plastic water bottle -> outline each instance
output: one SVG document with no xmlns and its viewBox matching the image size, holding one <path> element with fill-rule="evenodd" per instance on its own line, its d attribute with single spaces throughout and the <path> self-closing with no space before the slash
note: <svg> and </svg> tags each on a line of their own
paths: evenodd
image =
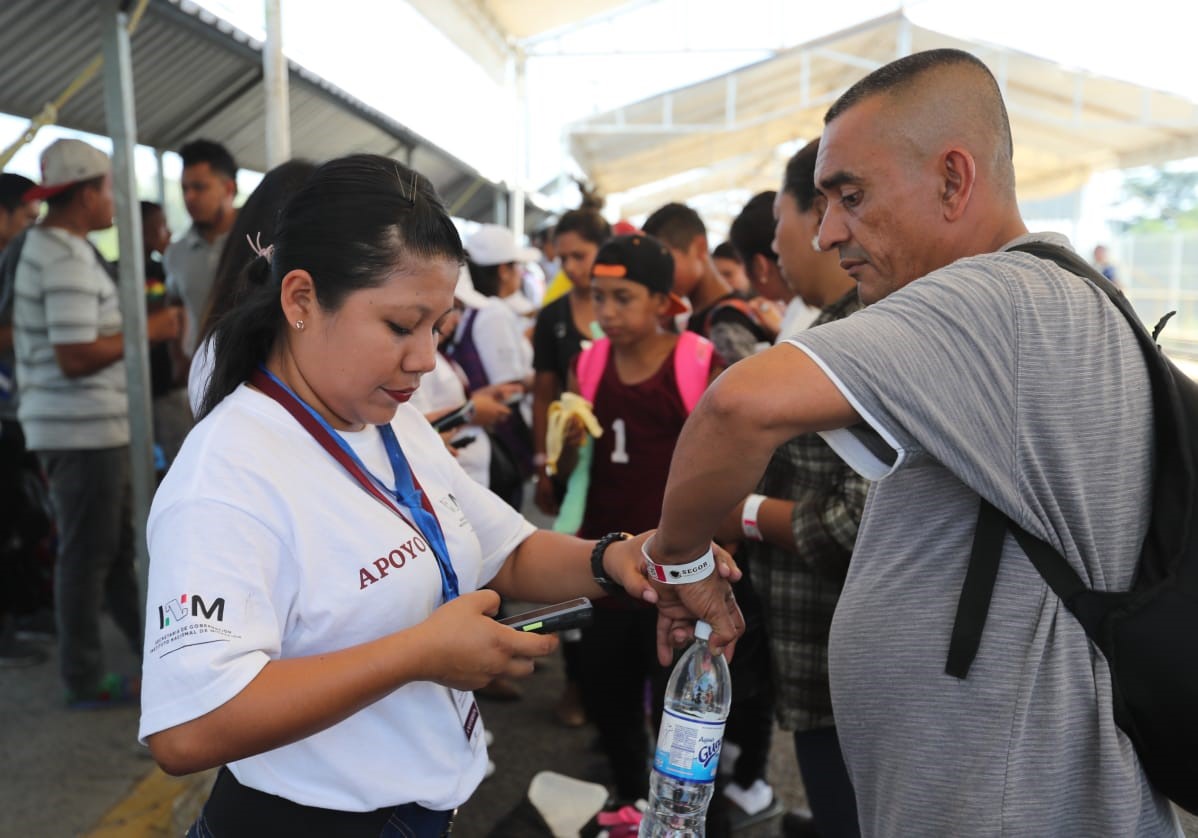
<svg viewBox="0 0 1198 838">
<path fill-rule="evenodd" d="M 705 833 L 706 811 L 713 792 L 724 728 L 731 702 L 731 681 L 726 658 L 710 654 L 707 643 L 712 627 L 700 621 L 695 628 L 695 641 L 679 660 L 668 682 L 650 784 L 649 806 L 640 825 L 639 838 L 702 838 Z"/>
</svg>

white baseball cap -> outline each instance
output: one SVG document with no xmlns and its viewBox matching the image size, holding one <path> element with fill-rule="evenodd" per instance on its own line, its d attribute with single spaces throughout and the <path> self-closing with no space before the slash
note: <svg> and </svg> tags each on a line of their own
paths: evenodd
<svg viewBox="0 0 1198 838">
<path fill-rule="evenodd" d="M 23 197 L 24 201 L 42 200 L 55 196 L 77 183 L 105 175 L 111 171 L 111 163 L 108 155 L 85 142 L 75 139 L 59 139 L 42 151 L 41 159 L 42 183 L 28 191 Z"/>
<path fill-rule="evenodd" d="M 536 248 L 519 246 L 511 230 L 500 225 L 484 224 L 466 240 L 465 247 L 470 260 L 476 264 L 485 266 L 539 261 L 541 254 Z"/>
</svg>

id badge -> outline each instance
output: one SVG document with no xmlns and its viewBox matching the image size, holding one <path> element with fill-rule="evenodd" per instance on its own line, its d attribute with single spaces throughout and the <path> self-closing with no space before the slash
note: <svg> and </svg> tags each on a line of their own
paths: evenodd
<svg viewBox="0 0 1198 838">
<path fill-rule="evenodd" d="M 474 754 L 479 755 L 485 751 L 482 719 L 473 692 L 450 689 L 464 734 Z"/>
</svg>

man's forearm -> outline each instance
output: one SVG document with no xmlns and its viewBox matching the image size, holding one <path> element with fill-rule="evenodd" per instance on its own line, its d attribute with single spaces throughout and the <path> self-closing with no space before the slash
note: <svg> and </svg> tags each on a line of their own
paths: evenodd
<svg viewBox="0 0 1198 838">
<path fill-rule="evenodd" d="M 673 456 L 658 533 L 651 548 L 655 560 L 669 564 L 691 561 L 706 550 L 720 521 L 756 486 L 775 448 L 788 437 L 758 424 L 748 404 L 735 395 L 743 389 L 740 380 L 752 376 L 738 364 L 727 371 L 710 389 L 684 427 Z"/>
<path fill-rule="evenodd" d="M 119 334 L 101 337 L 91 343 L 65 344 L 58 344 L 54 346 L 57 362 L 64 375 L 69 378 L 83 377 L 98 372 L 123 358 L 123 336 Z"/>
<path fill-rule="evenodd" d="M 684 427 L 673 455 L 658 534 L 651 548 L 654 559 L 669 564 L 687 562 L 703 553 L 720 523 L 735 506 L 755 488 L 775 449 L 795 436 L 814 431 L 847 426 L 858 420 L 857 414 L 823 372 L 810 358 L 793 346 L 782 345 L 734 364 L 713 383 Z"/>
</svg>

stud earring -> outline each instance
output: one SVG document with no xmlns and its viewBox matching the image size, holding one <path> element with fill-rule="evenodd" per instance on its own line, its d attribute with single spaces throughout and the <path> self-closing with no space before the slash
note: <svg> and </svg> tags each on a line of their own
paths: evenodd
<svg viewBox="0 0 1198 838">
<path fill-rule="evenodd" d="M 305 324 L 303 320 L 297 320 L 295 323 L 295 328 L 301 331 L 305 328 Z"/>
</svg>

